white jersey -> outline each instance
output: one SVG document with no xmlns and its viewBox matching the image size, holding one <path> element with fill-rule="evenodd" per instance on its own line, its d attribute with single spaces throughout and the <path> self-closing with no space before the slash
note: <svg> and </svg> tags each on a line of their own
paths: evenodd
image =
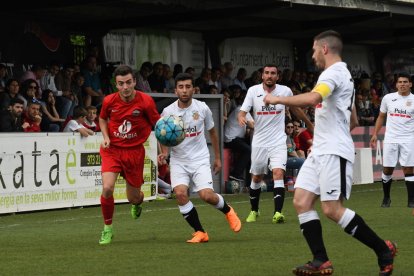
<svg viewBox="0 0 414 276">
<path fill-rule="evenodd" d="M 178 107 L 178 100 L 165 108 L 164 109 L 161 115 L 162 116 L 174 115 L 179 116 L 183 119 L 186 130 L 186 136 L 183 142 L 180 144 L 171 148 L 171 164 L 184 163 L 192 163 L 195 161 L 202 161 L 209 160 L 210 156 L 205 137 L 204 132 L 205 129 L 209 130 L 214 127 L 214 123 L 211 110 L 209 108 L 206 103 L 192 98 L 192 104 L 187 108 L 182 109 Z"/>
<path fill-rule="evenodd" d="M 403 96 L 395 92 L 386 95 L 383 97 L 380 108 L 380 111 L 387 114 L 386 126 L 386 130 L 384 139 L 384 143 L 414 143 L 414 95 L 410 93 L 408 96 Z"/>
<path fill-rule="evenodd" d="M 75 120 L 70 120 L 65 127 L 63 131 L 64 132 L 74 132 L 82 128 L 86 128 L 81 124 L 79 123 Z"/>
<path fill-rule="evenodd" d="M 242 138 L 246 137 L 245 136 L 246 130 L 246 126 L 240 126 L 238 122 L 238 114 L 240 110 L 241 106 L 237 106 L 229 115 L 224 127 L 224 142 L 230 142 L 237 137 Z M 247 121 L 253 121 L 253 119 L 249 112 L 248 114 L 247 112 L 246 117 Z"/>
<path fill-rule="evenodd" d="M 240 110 L 244 111 L 248 113 L 253 107 L 253 117 L 255 122 L 254 133 L 252 142 L 252 146 L 257 147 L 272 147 L 280 145 L 286 145 L 285 122 L 285 105 L 278 104 L 276 105 L 266 105 L 263 101 L 264 96 L 269 93 L 263 89 L 263 84 L 259 84 L 249 88 L 246 97 Z M 276 96 L 280 96 L 284 97 L 293 95 L 291 89 L 286 86 L 276 84 L 275 89 L 269 94 Z"/>
<path fill-rule="evenodd" d="M 322 83 L 328 86 L 331 91 L 315 109 L 315 124 L 312 151 L 312 154 L 318 155 L 331 154 L 340 156 L 348 160 L 353 164 L 355 153 L 354 144 L 350 132 L 350 121 L 352 109 L 354 105 L 354 85 L 352 77 L 345 62 L 337 62 L 324 70 L 318 78 L 317 85 Z"/>
</svg>

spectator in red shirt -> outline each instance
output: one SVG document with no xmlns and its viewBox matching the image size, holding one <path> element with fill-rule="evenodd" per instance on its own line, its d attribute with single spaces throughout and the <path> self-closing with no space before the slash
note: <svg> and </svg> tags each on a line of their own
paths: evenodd
<svg viewBox="0 0 414 276">
<path fill-rule="evenodd" d="M 23 126 L 24 132 L 41 132 L 40 124 L 42 119 L 40 111 L 41 105 L 40 101 L 39 101 L 35 98 L 32 99 L 32 100 L 28 102 L 27 110 L 26 111 L 23 122 Z"/>
<path fill-rule="evenodd" d="M 114 74 L 115 81 L 118 92 L 109 95 L 104 98 L 100 113 L 99 122 L 103 138 L 100 153 L 102 157 L 102 174 L 103 186 L 101 198 L 101 207 L 105 226 L 98 244 L 104 245 L 111 243 L 113 235 L 112 228 L 112 221 L 114 210 L 114 200 L 113 196 L 116 180 L 120 173 L 126 181 L 126 193 L 128 200 L 132 205 L 131 214 L 135 220 L 140 216 L 142 210 L 141 203 L 143 202 L 144 196 L 141 187 L 144 181 L 143 176 L 145 149 L 143 144 L 148 138 L 157 121 L 160 117 L 152 97 L 145 93 L 135 90 L 136 81 L 131 67 L 120 65 L 115 69 Z"/>
<path fill-rule="evenodd" d="M 313 136 L 311 132 L 307 129 L 303 129 L 298 136 L 299 142 L 299 149 L 303 151 L 305 155 L 305 157 L 307 157 L 311 147 L 313 143 Z"/>
</svg>

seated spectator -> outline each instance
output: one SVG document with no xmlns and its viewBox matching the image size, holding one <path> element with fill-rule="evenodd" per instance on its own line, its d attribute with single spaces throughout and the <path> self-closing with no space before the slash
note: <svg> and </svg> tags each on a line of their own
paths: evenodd
<svg viewBox="0 0 414 276">
<path fill-rule="evenodd" d="M 295 119 L 294 121 L 293 119 L 293 137 L 295 145 L 296 152 L 299 158 L 305 158 L 305 153 L 301 150 L 300 149 L 299 135 L 301 132 L 301 125 L 300 121 Z"/>
<path fill-rule="evenodd" d="M 218 88 L 214 85 L 209 85 L 208 90 L 209 94 L 218 94 Z"/>
<path fill-rule="evenodd" d="M 172 77 L 174 78 L 175 81 L 175 77 L 180 73 L 183 73 L 183 68 L 182 64 L 175 64 L 173 69 L 173 73 Z"/>
<path fill-rule="evenodd" d="M 364 94 L 357 94 L 356 97 L 356 110 L 359 123 L 360 126 L 370 126 L 374 125 L 375 119 L 373 111 L 371 102 L 368 100 L 366 95 Z M 378 98 L 376 98 L 375 101 L 382 101 Z"/>
<path fill-rule="evenodd" d="M 234 159 L 234 162 L 230 174 L 229 178 L 234 180 L 241 181 L 245 181 L 244 171 L 249 169 L 249 165 L 251 153 L 251 146 L 248 139 L 246 139 L 246 126 L 240 126 L 238 122 L 238 114 L 246 95 L 246 91 L 242 91 L 235 100 L 236 107 L 230 114 L 226 123 L 224 127 L 224 144 L 226 148 L 231 148 Z M 250 128 L 254 128 L 254 121 L 250 113 L 246 114 L 247 123 Z"/>
<path fill-rule="evenodd" d="M 41 132 L 41 128 L 40 125 L 42 120 L 41 111 L 40 113 L 41 106 L 41 102 L 35 98 L 33 98 L 26 104 L 28 104 L 26 112 L 24 113 L 23 126 L 24 132 Z"/>
<path fill-rule="evenodd" d="M 79 72 L 74 74 L 72 79 L 71 86 L 71 90 L 76 102 L 76 106 L 84 107 L 84 93 L 82 88 L 84 84 L 85 80 L 83 74 Z"/>
<path fill-rule="evenodd" d="M 7 68 L 6 65 L 2 64 L 0 64 L 0 93 L 5 91 L 6 87 L 6 84 L 8 80 L 7 72 Z"/>
<path fill-rule="evenodd" d="M 295 144 L 293 136 L 294 126 L 292 121 L 288 121 L 285 126 L 285 130 L 287 137 L 287 142 L 286 140 L 287 146 L 287 151 L 288 159 L 287 157 L 286 169 L 300 169 L 306 159 L 299 157 L 296 151 L 296 144 Z"/>
<path fill-rule="evenodd" d="M 23 123 L 22 116 L 24 105 L 24 101 L 18 98 L 12 98 L 10 101 L 10 106 L 8 110 L 1 110 L 0 113 L 0 132 L 23 132 Z"/>
<path fill-rule="evenodd" d="M 64 132 L 79 132 L 82 137 L 87 137 L 91 135 L 95 135 L 93 131 L 84 127 L 83 124 L 88 113 L 86 109 L 82 107 L 76 107 L 74 110 L 74 114 L 73 119 L 68 122 L 65 127 L 63 131 Z"/>
<path fill-rule="evenodd" d="M 5 110 L 9 109 L 11 100 L 15 98 L 19 98 L 24 101 L 25 101 L 23 97 L 19 94 L 19 90 L 20 86 L 18 80 L 16 79 L 9 79 L 6 83 L 6 85 L 4 93 L 0 93 L 0 110 Z"/>
<path fill-rule="evenodd" d="M 239 68 L 235 79 L 233 80 L 233 84 L 236 85 L 241 86 L 239 87 L 243 90 L 247 90 L 247 88 L 244 82 L 245 78 L 246 80 L 247 72 L 245 68 Z"/>
<path fill-rule="evenodd" d="M 172 76 L 173 72 L 171 70 L 170 66 L 167 64 L 163 64 L 163 76 L 165 84 L 165 92 L 168 93 L 174 93 L 175 91 L 175 80 Z"/>
<path fill-rule="evenodd" d="M 37 82 L 33 79 L 28 79 L 24 81 L 23 81 L 20 86 L 20 93 L 23 98 L 24 104 L 24 108 L 26 109 L 29 102 L 31 102 L 33 98 L 37 99 L 38 100 L 37 96 L 37 92 L 39 88 Z"/>
<path fill-rule="evenodd" d="M 211 69 L 209 68 L 203 68 L 199 78 L 195 79 L 195 86 L 199 87 L 200 89 L 200 93 L 203 94 L 209 94 L 209 82 L 211 79 Z"/>
<path fill-rule="evenodd" d="M 165 83 L 163 76 L 163 66 L 161 62 L 155 62 L 153 65 L 153 72 L 148 77 L 148 81 L 153 93 L 164 93 L 166 92 Z"/>
<path fill-rule="evenodd" d="M 311 132 L 307 129 L 303 129 L 298 135 L 299 143 L 300 147 L 299 149 L 304 152 L 306 158 L 310 152 L 313 142 L 313 136 Z"/>
<path fill-rule="evenodd" d="M 55 96 L 53 92 L 53 91 L 47 89 L 43 91 L 42 96 L 42 100 L 43 104 L 41 106 L 42 113 L 43 113 L 41 126 L 41 130 L 45 132 L 59 132 L 62 124 L 65 120 L 65 119 L 60 118 L 56 108 L 55 106 L 56 102 Z"/>
<path fill-rule="evenodd" d="M 158 196 L 162 197 L 163 198 L 171 198 L 172 196 L 172 192 L 170 176 L 170 169 L 168 164 L 166 160 L 165 161 L 164 159 L 162 163 L 158 162 L 158 177 L 157 181 L 158 187 Z"/>
<path fill-rule="evenodd" d="M 136 84 L 135 89 L 140 91 L 148 93 L 152 93 L 152 90 L 148 81 L 148 78 L 152 71 L 153 66 L 152 65 L 150 62 L 143 62 L 140 69 L 135 75 L 136 77 Z"/>
<path fill-rule="evenodd" d="M 95 132 L 100 132 L 99 121 L 98 123 L 97 114 L 97 108 L 94 106 L 88 106 L 87 108 L 86 106 L 87 114 L 87 115 L 83 124 L 83 126 Z"/>
<path fill-rule="evenodd" d="M 257 70 L 256 70 L 252 72 L 251 76 L 244 81 L 247 90 L 248 89 L 250 88 L 250 87 L 261 83 L 262 79 L 261 78 L 261 72 Z"/>
</svg>

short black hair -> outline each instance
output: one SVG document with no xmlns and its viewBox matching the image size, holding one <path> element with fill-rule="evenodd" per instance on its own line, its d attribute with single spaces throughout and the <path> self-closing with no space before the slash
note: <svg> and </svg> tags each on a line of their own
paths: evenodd
<svg viewBox="0 0 414 276">
<path fill-rule="evenodd" d="M 180 81 L 191 80 L 193 87 L 194 85 L 194 80 L 191 74 L 185 73 L 179 73 L 176 77 L 175 79 L 176 87 L 179 80 Z"/>
<path fill-rule="evenodd" d="M 22 99 L 18 98 L 14 97 L 16 98 L 12 98 L 10 101 L 9 106 L 14 106 L 15 104 L 19 104 L 24 105 L 24 101 Z"/>
<path fill-rule="evenodd" d="M 129 74 L 131 74 L 133 78 L 134 76 L 134 74 L 132 68 L 126 65 L 119 65 L 114 71 L 114 76 L 116 79 L 116 76 L 125 76 Z"/>
<path fill-rule="evenodd" d="M 411 83 L 411 76 L 406 72 L 399 72 L 396 77 L 397 81 L 398 79 L 399 78 L 407 78 Z"/>
</svg>

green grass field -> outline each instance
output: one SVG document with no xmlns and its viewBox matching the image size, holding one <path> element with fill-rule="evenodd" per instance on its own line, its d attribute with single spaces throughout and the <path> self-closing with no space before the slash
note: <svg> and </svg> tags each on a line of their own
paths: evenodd
<svg viewBox="0 0 414 276">
<path fill-rule="evenodd" d="M 116 205 L 114 223 L 115 237 L 112 244 L 105 246 L 98 245 L 98 241 L 103 224 L 99 207 L 60 210 L 0 216 L 0 275 L 128 275 L 132 273 L 139 275 L 291 275 L 292 268 L 311 259 L 311 255 L 299 229 L 298 220 L 292 205 L 292 193 L 287 193 L 284 211 L 288 223 L 279 225 L 271 223 L 273 205 L 271 193 L 262 193 L 261 208 L 261 216 L 256 223 L 243 223 L 241 233 L 236 234 L 231 231 L 222 213 L 202 202 L 197 198 L 191 199 L 197 208 L 202 223 L 210 238 L 209 243 L 199 244 L 186 244 L 186 239 L 190 238 L 192 231 L 179 212 L 175 200 L 145 202 L 142 217 L 135 222 L 130 216 L 128 204 Z M 396 241 L 399 247 L 399 253 L 395 263 L 394 275 L 413 275 L 412 269 L 414 220 L 410 209 L 406 207 L 407 202 L 405 185 L 401 182 L 395 182 L 392 188 L 392 207 L 385 209 L 379 207 L 382 197 L 381 183 L 354 186 L 351 198 L 346 205 L 361 215 L 365 220 L 381 237 Z M 369 249 L 344 232 L 338 225 L 322 217 L 326 248 L 335 268 L 335 275 L 379 275 L 375 254 Z M 250 210 L 247 194 L 225 195 L 226 200 L 235 208 L 243 222 Z"/>
</svg>

